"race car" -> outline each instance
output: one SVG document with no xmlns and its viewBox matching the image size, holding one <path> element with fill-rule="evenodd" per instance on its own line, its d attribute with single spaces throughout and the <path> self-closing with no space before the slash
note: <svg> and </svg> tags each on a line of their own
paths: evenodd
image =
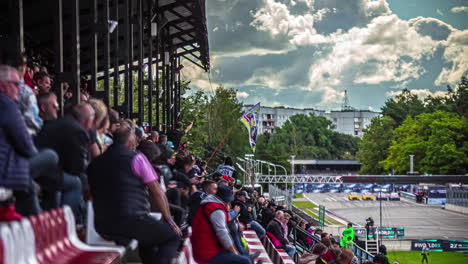
<svg viewBox="0 0 468 264">
<path fill-rule="evenodd" d="M 370 193 L 363 193 L 362 196 L 362 200 L 373 200 L 375 199 L 374 195 L 373 195 Z"/>
<path fill-rule="evenodd" d="M 400 198 L 400 197 L 398 193 L 396 192 L 392 192 L 390 195 L 389 200 L 398 200 L 399 202 Z"/>
<path fill-rule="evenodd" d="M 348 199 L 351 200 L 359 200 L 361 199 L 359 195 L 357 193 L 353 192 L 349 194 Z"/>
<path fill-rule="evenodd" d="M 376 196 L 376 200 L 388 200 L 388 194 L 386 193 L 378 193 Z"/>
</svg>

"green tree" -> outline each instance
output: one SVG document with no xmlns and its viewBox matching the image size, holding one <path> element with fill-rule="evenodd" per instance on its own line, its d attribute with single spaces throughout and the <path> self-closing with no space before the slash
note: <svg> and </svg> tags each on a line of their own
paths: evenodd
<svg viewBox="0 0 468 264">
<path fill-rule="evenodd" d="M 359 139 L 355 137 L 338 133 L 332 130 L 332 122 L 323 117 L 312 115 L 304 115 L 300 114 L 291 117 L 282 127 L 275 128 L 275 134 L 264 134 L 260 136 L 258 140 L 256 158 L 269 161 L 283 166 L 289 168 L 288 160 L 292 154 L 297 158 L 312 159 L 336 159 L 353 158 L 357 151 L 357 143 Z"/>
<path fill-rule="evenodd" d="M 395 122 L 393 119 L 387 116 L 383 116 L 372 119 L 371 123 L 364 131 L 364 135 L 362 139 L 359 143 L 359 150 L 357 153 L 357 160 L 362 163 L 360 174 L 384 174 L 385 170 L 383 166 L 380 162 L 384 160 L 388 157 L 389 150 L 393 137 Z"/>
<path fill-rule="evenodd" d="M 398 126 L 402 124 L 405 119 L 409 116 L 414 117 L 426 111 L 425 110 L 424 103 L 416 95 L 411 93 L 409 90 L 405 89 L 402 93 L 398 95 L 394 98 L 387 100 L 381 110 L 383 115 L 391 118 L 395 121 L 395 125 Z"/>
<path fill-rule="evenodd" d="M 251 152 L 248 140 L 248 134 L 239 119 L 242 114 L 242 104 L 238 101 L 235 90 L 225 88 L 221 86 L 216 89 L 213 96 L 209 97 L 204 93 L 200 91 L 189 96 L 183 100 L 182 122 L 187 123 L 194 120 L 194 126 L 186 138 L 191 142 L 190 149 L 194 154 L 203 158 L 208 159 L 211 154 L 229 131 L 230 131 L 224 142 L 217 151 L 216 154 L 210 163 L 211 166 L 215 166 L 223 161 L 226 156 L 230 156 L 234 159 L 237 157 L 243 157 L 246 153 Z"/>
<path fill-rule="evenodd" d="M 409 160 L 408 155 L 412 154 L 415 155 L 415 169 L 421 172 L 435 174 L 463 174 L 467 172 L 468 164 L 468 119 L 453 113 L 449 113 L 441 111 L 431 113 L 424 113 L 414 118 L 408 117 L 401 126 L 396 129 L 394 139 L 389 150 L 389 155 L 385 160 L 381 162 L 385 169 L 395 169 L 395 173 L 405 174 L 409 169 Z"/>
</svg>

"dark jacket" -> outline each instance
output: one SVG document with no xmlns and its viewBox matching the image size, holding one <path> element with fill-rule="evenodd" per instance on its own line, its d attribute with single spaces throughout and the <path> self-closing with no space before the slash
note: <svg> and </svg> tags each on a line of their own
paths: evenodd
<svg viewBox="0 0 468 264">
<path fill-rule="evenodd" d="M 248 224 L 254 220 L 251 213 L 248 211 L 248 207 L 247 204 L 237 199 L 231 203 L 233 208 L 235 205 L 239 205 L 240 207 L 239 221 L 245 225 Z"/>
<path fill-rule="evenodd" d="M 150 208 L 147 194 L 144 182 L 133 172 L 132 163 L 136 153 L 125 146 L 114 142 L 105 153 L 93 160 L 88 169 L 88 175 L 91 193 L 93 197 L 93 205 L 95 212 L 95 222 L 97 231 L 104 234 L 112 234 L 120 228 L 123 228 L 127 220 L 132 220 L 150 212 Z"/>
<path fill-rule="evenodd" d="M 262 210 L 262 222 L 263 226 L 267 226 L 270 222 L 275 217 L 275 213 L 272 209 L 268 208 L 266 208 Z"/>
<path fill-rule="evenodd" d="M 274 219 L 270 221 L 270 222 L 267 226 L 266 231 L 271 233 L 280 241 L 283 246 L 289 244 L 289 241 L 285 239 L 284 235 L 284 231 L 280 222 L 275 218 Z"/>
<path fill-rule="evenodd" d="M 8 97 L 0 93 L 0 186 L 15 190 L 26 190 L 29 185 L 30 185 L 29 160 L 36 152 L 32 139 L 27 130 L 24 119 L 20 112 L 18 104 Z"/>
<path fill-rule="evenodd" d="M 85 172 L 88 161 L 88 150 L 90 139 L 87 131 L 82 127 L 78 121 L 71 116 L 66 116 L 55 121 L 46 123 L 42 130 L 36 138 L 36 144 L 40 149 L 45 148 L 51 148 L 59 155 L 59 166 L 62 171 L 72 175 L 78 176 Z"/>
<path fill-rule="evenodd" d="M 189 215 L 187 220 L 190 225 L 197 211 L 200 206 L 201 202 L 207 195 L 206 193 L 200 190 L 191 195 L 189 201 Z"/>
</svg>

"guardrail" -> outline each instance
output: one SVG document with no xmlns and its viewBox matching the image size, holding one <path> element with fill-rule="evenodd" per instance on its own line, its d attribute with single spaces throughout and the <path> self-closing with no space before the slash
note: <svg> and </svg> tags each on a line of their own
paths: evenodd
<svg viewBox="0 0 468 264">
<path fill-rule="evenodd" d="M 412 200 L 416 201 L 416 195 L 412 194 L 413 193 L 403 192 L 401 190 L 400 195 L 401 197 Z"/>
<path fill-rule="evenodd" d="M 353 262 L 353 264 L 361 264 L 365 263 L 366 260 L 373 261 L 373 257 L 372 254 L 363 249 L 357 245 L 353 243 L 352 249 L 354 253 L 357 258 L 357 262 Z"/>
</svg>

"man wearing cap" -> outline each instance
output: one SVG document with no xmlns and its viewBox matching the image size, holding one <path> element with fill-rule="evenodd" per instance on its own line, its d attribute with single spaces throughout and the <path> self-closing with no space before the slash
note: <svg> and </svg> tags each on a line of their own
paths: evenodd
<svg viewBox="0 0 468 264">
<path fill-rule="evenodd" d="M 255 221 L 254 220 L 252 213 L 252 207 L 246 204 L 248 199 L 250 199 L 246 191 L 243 190 L 236 193 L 236 195 L 237 199 L 233 202 L 233 207 L 234 205 L 238 205 L 240 206 L 240 210 L 239 221 L 243 224 L 249 229 L 252 228 L 256 233 L 261 240 L 266 233 L 265 229 L 257 222 Z"/>
<path fill-rule="evenodd" d="M 276 208 L 277 206 L 275 202 L 271 201 L 270 203 L 269 201 L 268 207 L 262 210 L 262 223 L 265 228 L 275 216 Z"/>
<path fill-rule="evenodd" d="M 201 203 L 201 205 L 194 217 L 192 225 L 194 227 L 191 239 L 195 260 L 199 262 L 234 264 L 250 264 L 251 260 L 246 256 L 241 256 L 235 247 L 232 239 L 229 234 L 228 225 L 229 218 L 228 207 L 230 202 L 234 200 L 232 189 L 228 186 L 224 185 L 219 185 L 216 195 L 208 195 Z"/>
</svg>

